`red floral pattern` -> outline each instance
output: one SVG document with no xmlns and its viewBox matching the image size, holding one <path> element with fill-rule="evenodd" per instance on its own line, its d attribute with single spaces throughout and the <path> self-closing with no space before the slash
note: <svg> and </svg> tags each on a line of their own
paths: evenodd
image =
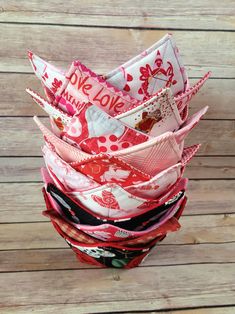
<svg viewBox="0 0 235 314">
<path fill-rule="evenodd" d="M 102 191 L 102 197 L 95 195 L 91 195 L 92 199 L 100 205 L 106 208 L 115 209 L 120 209 L 119 205 L 115 197 L 111 192 L 107 191 Z"/>
<path fill-rule="evenodd" d="M 62 81 L 57 79 L 58 78 L 54 78 L 54 82 L 53 80 L 51 90 L 53 93 L 56 93 L 58 89 L 62 86 Z"/>
<path fill-rule="evenodd" d="M 127 164 L 123 162 L 119 159 L 115 157 L 106 158 L 108 157 L 103 157 L 90 160 L 85 163 L 71 163 L 71 166 L 76 170 L 88 176 L 88 177 L 101 184 L 106 183 L 116 183 L 123 187 L 131 185 L 137 182 L 144 182 L 149 180 L 151 178 L 148 175 L 138 171 Z"/>
<path fill-rule="evenodd" d="M 69 124 L 64 129 L 62 136 L 63 139 L 86 152 L 92 154 L 107 153 L 130 147 L 147 141 L 149 137 L 121 123 L 105 113 L 93 104 L 89 103 L 83 106 L 78 115 L 74 115 Z M 101 128 L 104 123 L 107 128 Z"/>
<path fill-rule="evenodd" d="M 140 94 L 144 94 L 144 100 L 148 99 L 152 94 L 152 89 L 153 90 L 157 80 L 163 80 L 167 83 L 165 83 L 165 87 L 171 87 L 169 86 L 174 85 L 178 82 L 174 79 L 174 70 L 171 62 L 167 60 L 167 68 L 164 68 L 163 61 L 161 56 L 160 51 L 157 51 L 157 57 L 155 60 L 155 67 L 153 68 L 148 64 L 147 63 L 145 67 L 141 66 L 140 68 L 140 72 L 141 74 L 139 78 L 142 82 L 141 86 L 139 89 L 138 93 Z M 149 89 L 150 85 L 151 87 L 151 92 Z M 154 83 L 153 85 L 152 83 L 153 81 Z"/>
</svg>

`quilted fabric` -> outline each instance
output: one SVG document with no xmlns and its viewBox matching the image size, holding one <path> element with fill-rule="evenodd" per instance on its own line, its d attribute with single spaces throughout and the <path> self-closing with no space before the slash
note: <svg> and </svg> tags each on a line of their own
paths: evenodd
<svg viewBox="0 0 235 314">
<path fill-rule="evenodd" d="M 174 232 L 180 229 L 179 219 L 183 212 L 187 201 L 187 179 L 182 177 L 187 165 L 199 149 L 200 143 L 185 148 L 185 139 L 207 111 L 208 107 L 203 108 L 189 117 L 189 103 L 210 76 L 210 72 L 206 73 L 194 86 L 190 87 L 188 77 L 172 35 L 168 34 L 159 41 L 135 57 L 105 75 L 99 75 L 87 67 L 79 60 L 72 61 L 68 70 L 60 70 L 31 52 L 27 54 L 36 75 L 42 83 L 47 100 L 28 87 L 27 91 L 33 99 L 50 117 L 51 129 L 47 127 L 36 117 L 33 118 L 44 136 L 45 144 L 42 149 L 45 165 L 41 170 L 44 186 L 42 190 L 46 205 L 43 215 L 49 218 L 56 231 L 66 242 L 74 252 L 79 262 L 87 263 L 102 267 L 130 268 L 138 266 L 150 252 L 152 248 L 165 238 L 169 232 Z"/>
</svg>

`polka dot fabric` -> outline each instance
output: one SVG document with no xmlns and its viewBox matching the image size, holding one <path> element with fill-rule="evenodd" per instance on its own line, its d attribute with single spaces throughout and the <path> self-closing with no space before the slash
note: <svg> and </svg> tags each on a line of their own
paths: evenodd
<svg viewBox="0 0 235 314">
<path fill-rule="evenodd" d="M 149 137 L 141 132 L 133 129 L 125 125 L 117 119 L 113 118 L 93 104 L 87 102 L 81 109 L 70 121 L 65 127 L 61 135 L 62 139 L 88 153 L 93 154 L 106 153 L 113 152 L 139 144 L 148 141 Z"/>
<path fill-rule="evenodd" d="M 43 215 L 49 218 L 55 230 L 66 242 L 73 251 L 79 263 L 87 263 L 100 267 L 129 268 L 136 267 L 143 262 L 152 249 L 170 233 L 178 231 L 181 227 L 179 221 L 187 202 L 187 179 L 182 176 L 187 165 L 199 149 L 200 144 L 195 144 L 190 147 L 184 147 L 184 141 L 206 112 L 207 106 L 189 117 L 189 103 L 209 77 L 209 72 L 192 87 L 190 87 L 188 77 L 172 35 L 167 34 L 160 41 L 106 75 L 99 76 L 78 60 L 72 61 L 69 69 L 64 72 L 30 52 L 28 56 L 34 72 L 42 83 L 46 95 L 45 99 L 29 88 L 26 90 L 32 98 L 50 117 L 51 129 L 44 126 L 38 118 L 33 117 L 44 137 L 43 155 L 46 167 L 41 170 L 44 185 L 42 190 L 46 206 Z"/>
</svg>

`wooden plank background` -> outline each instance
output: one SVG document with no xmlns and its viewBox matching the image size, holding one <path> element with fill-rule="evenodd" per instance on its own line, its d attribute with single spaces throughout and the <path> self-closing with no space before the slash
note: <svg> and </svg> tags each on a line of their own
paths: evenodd
<svg viewBox="0 0 235 314">
<path fill-rule="evenodd" d="M 0 34 L 1 38 L 0 61 L 0 195 L 1 199 L 0 208 L 0 313 L 112 313 L 166 313 L 183 314 L 235 314 L 235 273 L 234 269 L 235 255 L 235 192 L 235 88 L 235 4 L 233 0 L 184 1 L 122 0 L 118 1 L 104 0 L 56 1 L 0 0 Z M 185 174 L 191 179 L 188 192 L 189 202 L 184 215 L 181 220 L 182 228 L 178 233 L 170 234 L 164 242 L 157 246 L 141 267 L 127 271 L 115 269 L 100 269 L 77 262 L 73 254 L 61 238 L 56 235 L 46 218 L 41 215 L 44 205 L 40 190 L 42 184 L 38 169 L 43 163 L 40 149 L 42 138 L 31 117 L 35 114 L 41 116 L 43 121 L 47 122 L 44 112 L 34 104 L 24 90 L 28 86 L 41 92 L 40 84 L 33 74 L 26 55 L 27 48 L 59 66 L 67 68 L 72 59 L 78 58 L 98 73 L 106 73 L 154 43 L 167 32 L 173 33 L 193 85 L 207 70 L 212 70 L 212 76 L 190 105 L 191 114 L 206 104 L 211 106 L 204 119 L 188 138 L 187 144 L 199 142 L 203 144 L 198 154 L 191 162 Z"/>
</svg>

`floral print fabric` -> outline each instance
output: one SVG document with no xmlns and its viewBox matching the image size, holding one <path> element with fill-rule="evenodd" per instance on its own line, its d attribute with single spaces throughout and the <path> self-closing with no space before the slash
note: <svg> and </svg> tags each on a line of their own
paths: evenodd
<svg viewBox="0 0 235 314">
<path fill-rule="evenodd" d="M 164 239 L 169 232 L 177 231 L 180 227 L 178 221 L 183 212 L 187 199 L 185 195 L 188 181 L 182 177 L 185 167 L 201 146 L 197 144 L 184 148 L 184 140 L 208 110 L 207 106 L 188 118 L 189 102 L 210 76 L 209 72 L 191 88 L 177 47 L 171 35 L 167 34 L 160 41 L 106 75 L 98 75 L 78 60 L 71 62 L 69 69 L 64 71 L 57 68 L 29 51 L 28 56 L 35 73 L 42 83 L 47 98 L 46 100 L 28 87 L 27 91 L 33 99 L 50 117 L 51 129 L 47 128 L 36 116 L 34 119 L 44 136 L 45 144 L 42 150 L 46 168 L 41 170 L 44 183 L 43 192 L 47 210 L 42 213 L 50 219 L 56 231 L 60 234 L 75 253 L 79 261 L 103 267 L 130 268 L 138 266 L 156 244 Z"/>
</svg>

